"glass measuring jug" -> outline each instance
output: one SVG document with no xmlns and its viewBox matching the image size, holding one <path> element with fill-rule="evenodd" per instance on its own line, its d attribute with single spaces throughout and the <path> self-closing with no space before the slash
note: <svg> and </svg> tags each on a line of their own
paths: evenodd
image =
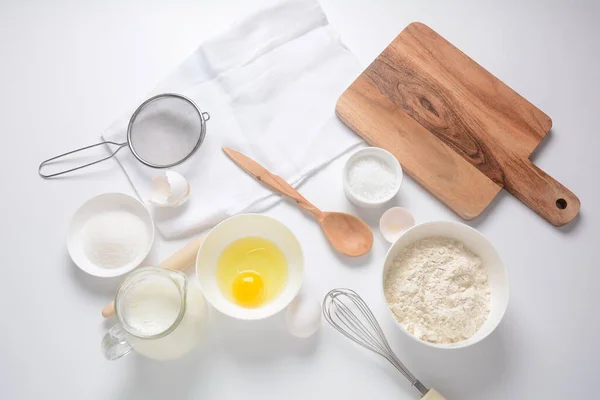
<svg viewBox="0 0 600 400">
<path fill-rule="evenodd" d="M 174 359 L 184 355 L 196 347 L 201 341 L 208 314 L 206 303 L 198 286 L 189 283 L 186 275 L 180 272 L 156 267 L 143 267 L 131 273 L 120 286 L 115 297 L 115 314 L 119 322 L 108 330 L 102 341 L 102 350 L 107 360 L 115 360 L 129 353 L 133 350 L 149 358 L 160 360 Z"/>
</svg>

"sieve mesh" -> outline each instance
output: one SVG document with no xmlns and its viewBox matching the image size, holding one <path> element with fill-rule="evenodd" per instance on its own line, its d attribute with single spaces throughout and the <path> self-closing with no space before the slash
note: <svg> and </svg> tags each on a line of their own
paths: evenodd
<svg viewBox="0 0 600 400">
<path fill-rule="evenodd" d="M 204 137 L 203 120 L 200 112 L 192 102 L 181 96 L 167 94 L 152 98 L 143 103 L 134 114 L 130 121 L 128 131 L 128 142 L 133 154 L 142 162 L 152 167 L 161 168 L 169 167 L 180 163 L 192 155 L 201 143 Z"/>
<path fill-rule="evenodd" d="M 167 93 L 158 95 L 147 100 L 139 106 L 130 119 L 127 131 L 127 141 L 121 143 L 108 140 L 69 151 L 43 161 L 38 168 L 38 172 L 41 177 L 47 179 L 85 168 L 100 163 L 113 157 L 124 147 L 128 146 L 136 158 L 145 165 L 156 168 L 168 168 L 179 164 L 190 158 L 203 142 L 206 130 L 205 124 L 210 118 L 209 114 L 201 111 L 191 100 L 181 95 L 173 93 Z M 47 167 L 53 169 L 51 165 L 75 159 L 75 155 L 103 145 L 108 145 L 112 152 L 108 156 L 94 157 L 90 161 L 68 168 L 56 171 L 47 172 Z"/>
</svg>

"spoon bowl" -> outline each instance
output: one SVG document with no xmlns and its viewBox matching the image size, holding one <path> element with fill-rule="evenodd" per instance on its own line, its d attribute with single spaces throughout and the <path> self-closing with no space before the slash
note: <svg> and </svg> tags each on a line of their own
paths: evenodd
<svg viewBox="0 0 600 400">
<path fill-rule="evenodd" d="M 342 254 L 353 257 L 364 255 L 371 249 L 373 242 L 373 234 L 369 226 L 362 220 L 350 214 L 339 212 L 324 212 L 322 217 L 318 221 L 325 235 L 333 247 Z"/>
</svg>

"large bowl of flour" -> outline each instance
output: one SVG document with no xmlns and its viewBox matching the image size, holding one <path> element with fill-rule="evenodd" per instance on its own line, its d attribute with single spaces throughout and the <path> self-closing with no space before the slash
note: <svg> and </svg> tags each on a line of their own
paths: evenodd
<svg viewBox="0 0 600 400">
<path fill-rule="evenodd" d="M 470 346 L 484 339 L 498 326 L 506 311 L 509 297 L 509 281 L 506 269 L 496 249 L 481 233 L 465 224 L 449 221 L 434 221 L 420 224 L 408 229 L 391 247 L 387 253 L 382 275 L 383 294 L 391 316 L 400 330 L 417 341 L 436 348 L 453 349 Z"/>
</svg>

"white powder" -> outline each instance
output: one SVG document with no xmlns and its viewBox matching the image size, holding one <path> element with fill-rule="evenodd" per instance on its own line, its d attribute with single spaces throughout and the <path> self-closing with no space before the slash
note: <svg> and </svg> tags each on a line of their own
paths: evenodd
<svg viewBox="0 0 600 400">
<path fill-rule="evenodd" d="M 147 229 L 143 221 L 132 213 L 125 211 L 108 211 L 91 217 L 82 228 L 82 240 L 84 251 L 91 262 L 101 267 L 108 268 L 116 268 L 124 266 L 133 261 L 138 256 L 145 251 L 149 240 Z"/>
<path fill-rule="evenodd" d="M 487 318 L 490 310 L 490 290 L 487 273 L 482 266 L 481 259 L 457 240 L 441 237 L 430 237 L 421 240 L 402 250 L 393 263 L 385 278 L 384 289 L 386 299 L 397 320 L 411 333 L 423 340 L 434 343 L 454 343 L 468 338 L 475 334 Z"/>
<path fill-rule="evenodd" d="M 350 190 L 359 197 L 369 201 L 377 201 L 388 197 L 394 192 L 397 178 L 392 167 L 382 160 L 373 156 L 366 156 L 360 158 L 352 163 L 348 169 L 348 181 Z"/>
</svg>

